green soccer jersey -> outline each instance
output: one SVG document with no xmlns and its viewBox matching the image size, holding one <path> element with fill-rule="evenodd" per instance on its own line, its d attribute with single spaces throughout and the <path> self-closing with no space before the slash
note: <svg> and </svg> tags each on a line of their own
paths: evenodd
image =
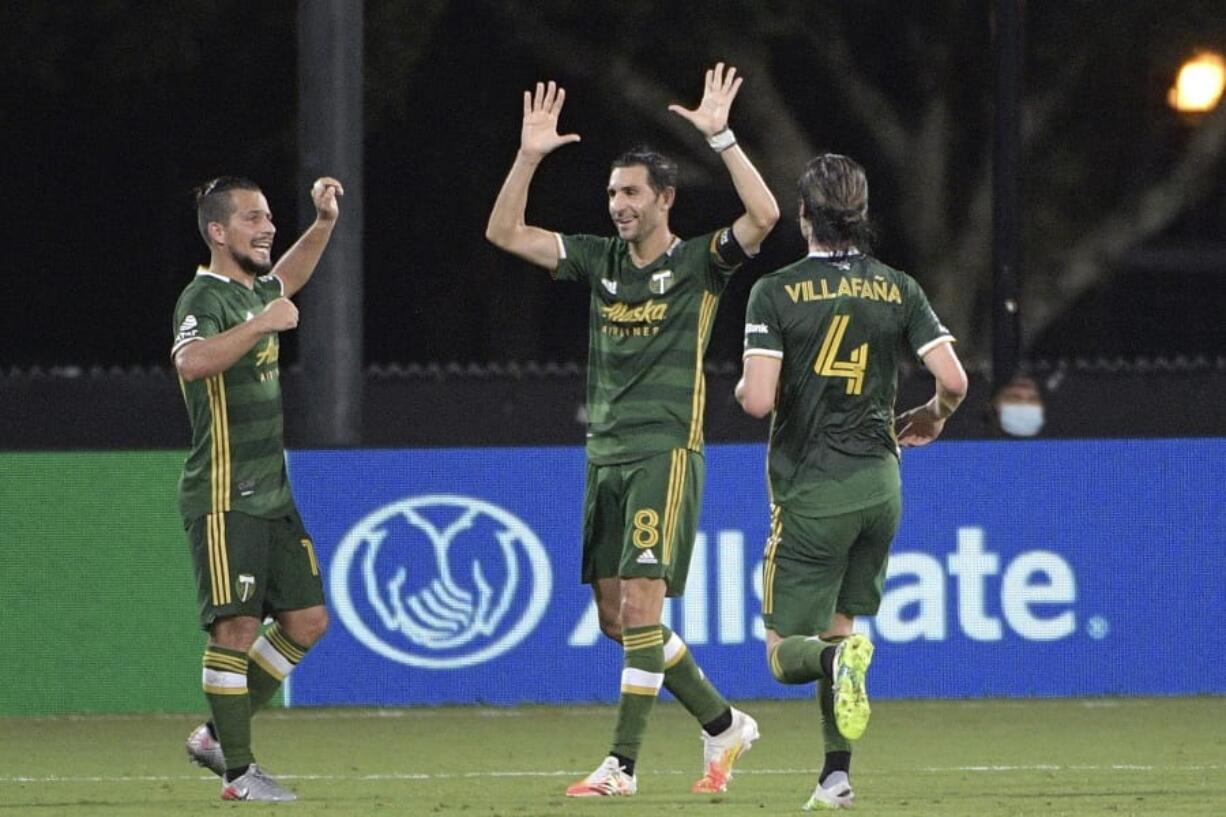
<svg viewBox="0 0 1226 817">
<path fill-rule="evenodd" d="M 257 517 L 276 518 L 291 512 L 293 504 L 285 468 L 282 407 L 279 377 L 279 344 L 276 334 L 266 336 L 225 372 L 194 382 L 180 382 L 192 429 L 192 447 L 184 466 L 179 489 L 181 514 L 189 520 L 207 513 L 238 511 Z M 281 279 L 271 275 L 257 278 L 251 290 L 238 282 L 201 268 L 180 296 L 174 314 L 174 353 L 187 344 L 217 335 L 261 313 L 268 303 L 282 295 Z"/>
<path fill-rule="evenodd" d="M 702 451 L 705 392 L 703 361 L 720 296 L 743 255 L 729 227 L 693 240 L 676 240 L 665 253 L 641 269 L 632 264 L 627 243 L 620 238 L 583 235 L 558 235 L 561 259 L 553 275 L 555 279 L 585 282 L 591 289 L 587 394 L 587 457 L 595 465 L 629 462 L 675 448 Z"/>
<path fill-rule="evenodd" d="M 751 290 L 745 325 L 745 355 L 763 355 L 781 358 L 780 380 L 770 435 L 769 472 L 772 501 L 800 515 L 825 516 L 853 511 L 884 501 L 899 490 L 898 451 L 893 424 L 899 359 L 904 347 L 919 358 L 940 343 L 954 340 L 932 310 L 922 289 L 910 276 L 858 253 L 838 260 L 814 252 L 802 260 L 761 278 Z"/>
</svg>

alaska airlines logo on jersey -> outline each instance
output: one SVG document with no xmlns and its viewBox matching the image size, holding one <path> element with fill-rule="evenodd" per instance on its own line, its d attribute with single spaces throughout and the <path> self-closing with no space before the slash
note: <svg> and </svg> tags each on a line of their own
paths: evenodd
<svg viewBox="0 0 1226 817">
<path fill-rule="evenodd" d="M 662 322 L 665 318 L 668 308 L 668 303 L 657 303 L 653 300 L 649 300 L 639 305 L 633 307 L 621 302 L 601 307 L 601 311 L 606 321 L 619 324 L 653 324 Z"/>
<path fill-rule="evenodd" d="M 377 508 L 353 525 L 341 540 L 331 565 L 330 586 L 332 602 L 343 625 L 368 649 L 400 664 L 436 669 L 452 669 L 484 663 L 512 649 L 536 627 L 549 604 L 553 573 L 543 544 L 527 524 L 504 509 L 480 499 L 458 495 L 424 495 L 402 499 Z"/>
<path fill-rule="evenodd" d="M 649 289 L 653 294 L 662 295 L 666 293 L 673 283 L 674 277 L 672 270 L 662 270 L 651 275 L 649 285 Z"/>
<path fill-rule="evenodd" d="M 269 336 L 264 346 L 257 351 L 255 359 L 256 365 L 262 367 L 272 367 L 260 371 L 259 380 L 263 382 L 279 378 L 279 368 L 277 364 L 279 360 L 279 343 L 273 336 Z"/>
<path fill-rule="evenodd" d="M 840 277 L 837 290 L 832 292 L 828 287 L 828 282 L 824 279 L 819 279 L 820 290 L 813 280 L 805 280 L 792 284 L 786 284 L 785 289 L 793 303 L 818 301 L 843 297 L 859 297 L 871 300 L 902 304 L 902 297 L 898 285 L 879 278 L 870 281 L 857 277 Z"/>
</svg>

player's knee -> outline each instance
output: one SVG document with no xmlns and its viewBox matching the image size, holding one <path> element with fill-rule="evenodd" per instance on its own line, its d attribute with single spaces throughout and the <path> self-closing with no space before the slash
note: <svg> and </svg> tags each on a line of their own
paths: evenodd
<svg viewBox="0 0 1226 817">
<path fill-rule="evenodd" d="M 599 609 L 599 627 L 602 633 L 608 638 L 620 643 L 622 636 L 622 631 L 620 617 L 616 612 L 610 612 L 603 609 Z"/>
</svg>

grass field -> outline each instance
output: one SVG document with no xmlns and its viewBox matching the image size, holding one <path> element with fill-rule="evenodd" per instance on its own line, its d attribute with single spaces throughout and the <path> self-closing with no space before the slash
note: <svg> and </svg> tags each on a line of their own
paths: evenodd
<svg viewBox="0 0 1226 817">
<path fill-rule="evenodd" d="M 400 710 L 294 710 L 263 713 L 256 719 L 256 751 L 263 765 L 300 794 L 299 803 L 280 805 L 222 803 L 216 778 L 186 763 L 182 741 L 197 721 L 182 716 L 0 719 L 0 815 L 151 815 L 180 817 L 257 810 L 297 815 L 448 815 L 482 817 L 557 814 L 632 817 L 688 813 L 718 817 L 798 812 L 812 786 L 822 758 L 814 703 L 769 701 L 744 704 L 759 720 L 763 737 L 743 759 L 728 794 L 696 797 L 687 791 L 701 764 L 697 727 L 676 703 L 658 706 L 640 763 L 639 796 L 627 800 L 573 801 L 560 796 L 566 784 L 594 768 L 606 750 L 614 713 L 609 707 L 452 708 Z M 964 702 L 877 702 L 870 730 L 857 747 L 853 768 L 858 814 L 955 817 L 1141 815 L 1226 815 L 1226 698 Z"/>
</svg>

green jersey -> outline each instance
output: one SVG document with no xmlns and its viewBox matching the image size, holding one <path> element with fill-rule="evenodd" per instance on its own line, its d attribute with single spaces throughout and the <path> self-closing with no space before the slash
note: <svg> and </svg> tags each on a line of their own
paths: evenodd
<svg viewBox="0 0 1226 817">
<path fill-rule="evenodd" d="M 192 429 L 192 445 L 182 473 L 179 490 L 181 514 L 188 520 L 205 514 L 238 511 L 257 517 L 276 518 L 292 512 L 293 504 L 285 468 L 282 407 L 279 374 L 279 345 L 277 335 L 270 333 L 226 371 L 200 381 L 180 382 Z M 238 282 L 201 268 L 181 295 L 175 308 L 173 356 L 184 345 L 217 335 L 259 314 L 269 302 L 283 295 L 281 279 L 271 275 L 257 278 L 251 290 Z"/>
<path fill-rule="evenodd" d="M 897 367 L 903 347 L 920 358 L 938 344 L 954 340 L 933 312 L 922 289 L 911 277 L 867 256 L 856 254 L 837 259 L 813 252 L 807 258 L 761 278 L 752 289 L 747 309 L 744 354 L 782 358 L 779 386 L 771 429 L 768 465 L 772 501 L 800 515 L 825 516 L 853 511 L 882 502 L 899 491 L 898 450 L 893 421 L 897 386 Z"/>
<path fill-rule="evenodd" d="M 560 259 L 553 278 L 587 283 L 591 291 L 587 391 L 587 456 L 596 465 L 624 463 L 680 447 L 701 452 L 703 441 L 702 421 L 705 404 L 704 358 L 719 299 L 733 271 L 745 257 L 729 227 L 693 240 L 675 240 L 665 253 L 641 269 L 632 264 L 627 243 L 620 238 L 583 235 L 558 235 Z"/>
</svg>

